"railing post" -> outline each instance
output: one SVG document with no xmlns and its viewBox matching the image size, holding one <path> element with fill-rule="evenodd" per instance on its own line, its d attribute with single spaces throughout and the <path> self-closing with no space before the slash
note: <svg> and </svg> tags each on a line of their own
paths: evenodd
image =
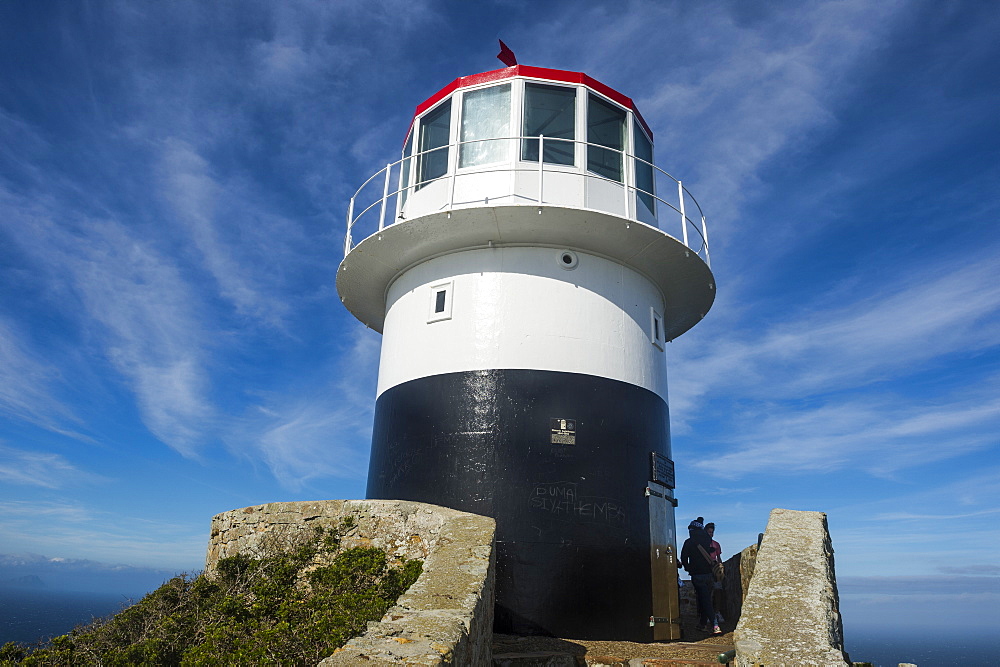
<svg viewBox="0 0 1000 667">
<path fill-rule="evenodd" d="M 678 185 L 679 207 L 681 216 L 682 230 L 682 236 L 683 242 L 686 247 L 690 248 L 688 237 L 687 222 L 685 213 L 684 192 L 682 182 L 678 180 Z"/>
<path fill-rule="evenodd" d="M 625 203 L 626 218 L 638 221 L 637 206 L 635 209 L 635 215 L 633 215 L 633 202 L 637 197 L 638 189 L 634 177 L 634 157 L 631 161 L 624 150 L 620 152 L 620 158 L 622 161 L 622 169 Z"/>
<path fill-rule="evenodd" d="M 451 172 L 451 177 L 449 187 L 449 193 L 448 208 L 450 212 L 454 207 L 454 196 L 457 177 L 459 145 L 456 145 L 455 155 L 452 157 L 451 145 L 449 145 L 447 168 Z M 454 169 L 452 169 L 452 161 L 454 158 Z"/>
<path fill-rule="evenodd" d="M 542 195 L 543 191 L 544 157 L 544 135 L 539 135 L 539 171 L 538 190 L 539 188 L 538 197 L 538 203 L 542 204 L 543 200 Z"/>
<path fill-rule="evenodd" d="M 705 250 L 705 258 L 706 264 L 710 267 L 710 263 L 709 246 L 707 236 L 707 229 L 705 215 L 701 215 L 701 225 L 703 242 Z"/>
<path fill-rule="evenodd" d="M 355 201 L 355 197 L 351 197 L 349 204 L 349 207 L 347 215 L 347 226 L 345 238 L 345 246 L 344 253 L 346 258 L 351 248 L 351 234 L 353 223 L 353 213 Z"/>
<path fill-rule="evenodd" d="M 384 228 L 384 220 L 386 204 L 390 184 L 391 162 L 385 166 L 385 175 L 383 193 L 380 207 L 379 230 L 381 232 Z"/>
</svg>

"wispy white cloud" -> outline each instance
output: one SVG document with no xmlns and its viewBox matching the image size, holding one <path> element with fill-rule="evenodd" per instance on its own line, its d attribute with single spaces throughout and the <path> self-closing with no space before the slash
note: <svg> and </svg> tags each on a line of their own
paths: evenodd
<svg viewBox="0 0 1000 667">
<path fill-rule="evenodd" d="M 969 407 L 970 396 L 952 397 L 948 405 L 930 407 L 906 398 L 873 396 L 842 401 L 822 401 L 817 406 L 804 405 L 792 410 L 766 404 L 753 407 L 737 417 L 743 425 L 741 432 L 728 434 L 726 451 L 708 461 L 696 461 L 693 465 L 703 471 L 724 477 L 736 478 L 766 470 L 789 474 L 804 471 L 829 471 L 850 468 L 880 475 L 889 475 L 910 467 L 950 458 L 969 452 L 994 448 L 997 444 L 996 433 L 1000 423 L 1000 402 L 990 390 L 980 395 L 980 404 Z"/>
<path fill-rule="evenodd" d="M 975 512 L 948 514 L 936 514 L 905 512 L 890 512 L 882 513 L 870 518 L 871 521 L 907 521 L 911 520 L 920 521 L 949 521 L 981 517 L 996 514 L 1000 514 L 1000 507 Z"/>
<path fill-rule="evenodd" d="M 219 295 L 232 303 L 239 315 L 255 318 L 275 328 L 284 328 L 291 305 L 284 288 L 280 266 L 294 262 L 294 253 L 289 243 L 301 244 L 301 232 L 296 226 L 268 212 L 266 207 L 255 203 L 252 191 L 235 191 L 217 181 L 208 163 L 190 144 L 170 138 L 163 143 L 159 168 L 162 196 L 177 221 L 185 227 L 187 237 L 200 254 L 205 269 L 217 282 Z"/>
<path fill-rule="evenodd" d="M 33 349 L 23 333 L 18 333 L 16 325 L 0 316 L 0 409 L 17 418 L 29 421 L 54 431 L 63 431 L 61 424 L 68 420 L 76 421 L 70 408 L 55 398 L 55 388 L 60 382 L 60 372 L 58 368 Z"/>
<path fill-rule="evenodd" d="M 989 593 L 1000 601 L 997 595 L 1000 591 L 1000 578 L 992 576 L 955 576 L 954 572 L 945 576 L 867 576 L 863 577 L 853 576 L 838 579 L 838 586 L 842 592 L 853 594 L 919 596 L 933 594 L 963 595 Z"/>
<path fill-rule="evenodd" d="M 977 373 L 975 382 L 916 396 L 905 384 L 905 379 L 997 347 L 1000 336 L 1000 288 L 996 283 L 993 257 L 967 257 L 961 262 L 931 262 L 861 295 L 838 287 L 792 316 L 766 323 L 762 330 L 730 322 L 725 331 L 706 344 L 683 346 L 672 376 L 671 405 L 678 433 L 688 432 L 691 416 L 711 411 L 712 402 L 730 401 L 741 428 L 727 435 L 722 454 L 712 460 L 715 465 L 695 464 L 705 470 L 737 476 L 768 469 L 790 471 L 859 469 L 884 476 L 917 465 L 996 447 L 1000 416 L 996 379 Z"/>
<path fill-rule="evenodd" d="M 14 484 L 36 486 L 52 489 L 61 488 L 72 483 L 100 481 L 102 477 L 79 469 L 61 455 L 53 453 L 23 450 L 0 444 L 0 480 Z"/>
<path fill-rule="evenodd" d="M 968 548 L 969 539 L 981 544 L 991 544 L 1000 540 L 1000 529 L 996 520 L 1000 507 L 1000 470 L 993 459 L 986 459 L 978 468 L 953 472 L 938 480 L 921 476 L 890 486 L 871 486 L 860 484 L 844 494 L 842 505 L 832 504 L 826 508 L 837 554 L 838 572 L 849 575 L 883 571 L 879 567 L 889 553 L 893 555 L 894 574 L 905 575 L 944 571 L 954 574 L 969 567 L 973 573 L 984 574 L 978 565 L 995 561 L 990 553 Z M 976 493 L 975 499 L 963 499 L 960 494 L 971 489 Z M 903 558 L 908 554 L 919 554 L 919 558 Z"/>
<path fill-rule="evenodd" d="M 895 27 L 905 2 L 870 3 L 852 0 L 800 4 L 775 10 L 759 5 L 716 3 L 710 11 L 696 11 L 679 3 L 631 2 L 626 8 L 598 3 L 561 14 L 529 30 L 524 41 L 532 45 L 538 60 L 585 71 L 615 87 L 614 76 L 629 78 L 636 87 L 629 92 L 654 130 L 660 166 L 694 186 L 697 198 L 711 204 L 710 216 L 716 238 L 725 241 L 746 202 L 766 194 L 758 170 L 775 156 L 793 154 L 836 118 L 832 108 L 844 90 L 856 84 L 852 76 Z M 770 229 L 776 245 L 781 245 L 780 229 Z"/>
<path fill-rule="evenodd" d="M 60 502 L 6 501 L 0 503 L 0 509 L 4 518 L 21 521 L 44 516 L 49 521 L 86 522 L 92 520 L 93 516 L 91 511 L 79 504 Z"/>
<path fill-rule="evenodd" d="M 344 86 L 363 75 L 356 66 L 371 59 L 371 43 L 360 35 L 376 26 L 420 25 L 435 15 L 424 3 L 408 4 L 403 16 L 393 16 L 391 2 L 373 10 L 352 5 L 303 2 L 258 8 L 254 30 L 221 34 L 218 41 L 202 39 L 201 31 L 214 23 L 214 11 L 197 3 L 173 6 L 168 13 L 153 7 L 108 9 L 118 58 L 114 64 L 91 60 L 80 33 L 70 33 L 64 51 L 79 56 L 88 76 L 101 77 L 100 67 L 113 67 L 117 76 L 115 113 L 108 113 L 101 98 L 87 111 L 103 137 L 90 164 L 98 173 L 82 175 L 77 162 L 61 162 L 45 174 L 21 160 L 18 175 L 26 184 L 17 194 L 4 189 L 3 212 L 12 240 L 49 290 L 50 306 L 79 330 L 80 368 L 71 383 L 106 361 L 124 378 L 148 430 L 189 458 L 227 429 L 217 407 L 220 389 L 236 382 L 214 374 L 232 363 L 232 354 L 254 344 L 274 345 L 274 330 L 297 344 L 300 310 L 330 296 L 337 238 L 325 225 L 343 218 L 323 215 L 326 208 L 340 208 L 329 188 L 343 184 L 337 153 L 345 151 L 371 116 L 363 106 L 342 106 Z M 37 421 L 58 407 L 48 391 L 56 378 L 45 379 L 46 359 L 66 374 L 69 349 L 51 349 L 36 358 L 26 343 L 33 331 L 15 337 L 9 328 L 2 331 L 13 377 L 0 403 Z M 266 436 L 275 451 L 323 426 L 324 414 L 290 406 Z M 8 113 L 2 125 L 26 152 L 52 152 L 46 131 Z M 151 57 L 164 44 L 132 39 L 164 21 L 170 24 L 171 53 L 179 43 L 178 60 Z M 106 187 L 117 177 L 120 189 Z"/>
<path fill-rule="evenodd" d="M 82 344 L 95 347 L 128 382 L 135 393 L 147 426 L 159 438 L 185 455 L 194 455 L 213 416 L 207 396 L 209 381 L 206 371 L 209 336 L 199 316 L 199 300 L 176 263 L 157 251 L 153 243 L 114 219 L 81 218 L 66 211 L 59 202 L 48 200 L 29 202 L 7 198 L 6 216 L 11 223 L 7 229 L 26 257 L 30 257 L 39 275 L 50 281 L 52 298 L 56 300 L 63 316 L 69 317 L 85 336 Z M 25 399 L 44 406 L 49 403 L 38 389 L 24 393 Z M 59 359 L 67 359 L 68 352 L 61 352 Z"/>
<path fill-rule="evenodd" d="M 1000 564 L 986 563 L 973 565 L 953 567 L 951 568 L 941 568 L 941 570 L 950 574 L 959 575 L 965 575 L 996 576 L 1000 575 Z"/>
<path fill-rule="evenodd" d="M 845 294 L 837 287 L 815 304 L 783 319 L 765 323 L 765 328 L 740 330 L 739 323 L 710 345 L 684 349 L 687 354 L 677 360 L 671 395 L 676 414 L 691 412 L 696 401 L 709 392 L 724 391 L 731 395 L 771 399 L 796 398 L 857 387 L 912 373 L 931 362 L 956 354 L 966 355 L 1000 345 L 1000 287 L 996 283 L 993 257 L 966 257 L 960 262 L 933 262 L 864 293 Z"/>
<path fill-rule="evenodd" d="M 734 496 L 751 494 L 759 489 L 756 487 L 705 487 L 702 492 L 710 496 Z"/>
<path fill-rule="evenodd" d="M 212 409 L 207 395 L 210 381 L 207 371 L 208 333 L 198 316 L 199 300 L 191 286 L 183 277 L 178 266 L 114 221 L 94 221 L 87 240 L 62 245 L 62 264 L 74 272 L 74 286 L 88 314 L 104 331 L 94 332 L 104 344 L 109 361 L 131 382 L 149 429 L 159 438 L 185 455 L 194 455 L 212 418 Z M 53 236 L 61 235 L 60 231 L 53 230 Z"/>
<path fill-rule="evenodd" d="M 351 346 L 344 350 L 338 364 L 330 369 L 328 381 L 318 387 L 304 386 L 294 388 L 282 395 L 270 397 L 256 406 L 251 414 L 227 437 L 231 450 L 263 461 L 281 484 L 290 489 L 299 490 L 314 479 L 326 477 L 362 478 L 367 467 L 368 445 L 371 433 L 380 339 L 376 334 L 358 325 L 351 332 Z"/>
<path fill-rule="evenodd" d="M 41 171 L 33 160 L 48 153 L 52 150 L 51 142 L 34 130 L 30 123 L 0 106 L 0 156 L 5 163 L 17 165 L 18 169 L 39 178 Z"/>
</svg>

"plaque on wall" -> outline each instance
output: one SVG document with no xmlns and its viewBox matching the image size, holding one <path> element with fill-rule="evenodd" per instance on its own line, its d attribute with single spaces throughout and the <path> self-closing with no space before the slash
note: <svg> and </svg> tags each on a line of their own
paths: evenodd
<svg viewBox="0 0 1000 667">
<path fill-rule="evenodd" d="M 576 423 L 575 419 L 552 418 L 550 421 L 551 444 L 572 445 L 576 445 Z"/>
<path fill-rule="evenodd" d="M 651 452 L 651 480 L 671 489 L 675 489 L 674 463 L 672 460 L 656 452 Z"/>
</svg>

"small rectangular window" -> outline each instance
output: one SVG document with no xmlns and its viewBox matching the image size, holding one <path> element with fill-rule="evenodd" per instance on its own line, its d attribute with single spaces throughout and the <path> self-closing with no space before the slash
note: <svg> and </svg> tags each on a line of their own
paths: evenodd
<svg viewBox="0 0 1000 667">
<path fill-rule="evenodd" d="M 622 182 L 622 152 L 624 148 L 626 112 L 621 108 L 590 93 L 588 105 L 588 139 L 587 169 L 615 181 Z"/>
<path fill-rule="evenodd" d="M 452 313 L 452 297 L 453 281 L 447 281 L 449 282 L 436 284 L 430 287 L 430 304 L 427 322 L 429 323 L 451 319 Z"/>
<path fill-rule="evenodd" d="M 637 199 L 642 202 L 655 218 L 656 213 L 654 195 L 653 151 L 651 143 L 636 120 L 634 123 L 635 183 L 637 194 Z"/>
<path fill-rule="evenodd" d="M 450 99 L 425 115 L 420 123 L 419 152 L 417 183 L 422 184 L 446 174 L 448 169 L 450 130 L 451 102 Z"/>
<path fill-rule="evenodd" d="M 650 321 L 650 338 L 652 343 L 657 347 L 662 350 L 664 349 L 665 335 L 662 316 L 651 306 L 650 311 L 651 320 Z"/>
<path fill-rule="evenodd" d="M 523 130 L 523 136 L 544 136 L 544 163 L 571 165 L 575 164 L 575 115 L 576 88 L 530 83 L 525 84 Z M 522 144 L 521 159 L 527 161 L 538 161 L 538 139 L 525 139 Z"/>
</svg>

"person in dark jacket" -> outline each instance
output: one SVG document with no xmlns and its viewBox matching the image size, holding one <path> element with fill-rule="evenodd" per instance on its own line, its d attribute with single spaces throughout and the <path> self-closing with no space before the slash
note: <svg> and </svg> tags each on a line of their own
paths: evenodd
<svg viewBox="0 0 1000 667">
<path fill-rule="evenodd" d="M 699 517 L 688 525 L 689 537 L 683 544 L 680 559 L 681 564 L 691 576 L 692 584 L 695 590 L 699 615 L 699 630 L 721 635 L 721 630 L 715 621 L 715 612 L 712 602 L 712 592 L 714 581 L 712 570 L 713 564 L 711 560 L 712 541 L 704 529 L 704 519 Z"/>
</svg>

